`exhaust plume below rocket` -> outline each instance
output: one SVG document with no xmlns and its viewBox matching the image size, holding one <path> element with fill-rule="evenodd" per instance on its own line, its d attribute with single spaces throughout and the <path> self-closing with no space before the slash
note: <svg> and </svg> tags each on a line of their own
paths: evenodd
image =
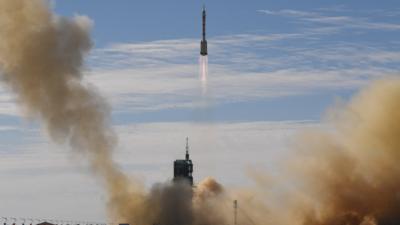
<svg viewBox="0 0 400 225">
<path fill-rule="evenodd" d="M 205 96 L 207 93 L 207 87 L 208 69 L 208 57 L 206 56 L 200 56 L 199 60 L 200 76 L 201 87 L 202 91 L 202 95 Z"/>
</svg>

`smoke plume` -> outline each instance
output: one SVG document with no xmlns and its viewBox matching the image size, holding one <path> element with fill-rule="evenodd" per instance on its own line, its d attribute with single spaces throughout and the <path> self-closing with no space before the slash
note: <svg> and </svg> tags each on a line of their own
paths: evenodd
<svg viewBox="0 0 400 225">
<path fill-rule="evenodd" d="M 304 224 L 324 224 L 329 225 L 340 224 L 359 225 L 374 224 L 385 225 L 398 224 L 400 220 L 400 169 L 399 165 L 400 157 L 400 79 L 390 79 L 376 82 L 362 91 L 346 106 L 340 110 L 332 111 L 331 117 L 335 127 L 334 132 L 326 132 L 318 131 L 305 134 L 300 143 L 302 153 L 306 153 L 308 157 L 302 157 L 294 167 L 301 174 L 295 173 L 304 185 L 302 191 L 308 195 L 309 201 L 309 210 L 304 216 Z"/>
<path fill-rule="evenodd" d="M 290 158 L 282 164 L 280 176 L 269 176 L 264 173 L 258 172 L 251 175 L 258 185 L 253 189 L 249 189 L 235 193 L 242 203 L 242 212 L 239 224 L 270 224 L 293 225 L 392 225 L 400 223 L 400 122 L 400 79 L 388 79 L 374 82 L 369 86 L 365 88 L 348 103 L 344 105 L 338 105 L 328 113 L 328 118 L 326 122 L 328 128 L 303 131 L 296 140 Z"/>
<path fill-rule="evenodd" d="M 17 99 L 26 115 L 32 118 L 40 118 L 43 122 L 50 137 L 57 143 L 68 143 L 88 159 L 93 170 L 105 185 L 109 198 L 109 206 L 118 212 L 118 217 L 124 218 L 123 202 L 133 189 L 132 185 L 116 166 L 112 159 L 112 150 L 115 144 L 115 136 L 110 125 L 110 109 L 104 100 L 88 85 L 82 82 L 82 69 L 84 56 L 91 49 L 91 42 L 89 33 L 92 22 L 86 17 L 79 16 L 69 19 L 53 15 L 46 0 L 0 0 L 0 67 L 3 74 L 3 80 L 15 94 Z M 139 204 L 134 201 L 129 204 Z M 141 201 L 139 196 L 136 201 Z"/>
</svg>

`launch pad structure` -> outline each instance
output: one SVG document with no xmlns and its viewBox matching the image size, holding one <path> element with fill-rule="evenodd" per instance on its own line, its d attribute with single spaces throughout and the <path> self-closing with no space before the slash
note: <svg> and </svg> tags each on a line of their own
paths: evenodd
<svg viewBox="0 0 400 225">
<path fill-rule="evenodd" d="M 189 140 L 187 136 L 186 141 L 186 150 L 185 159 L 178 159 L 174 161 L 174 176 L 173 180 L 174 182 L 187 181 L 192 187 L 193 185 L 193 175 L 192 177 L 193 169 L 193 164 L 191 158 L 190 160 L 189 151 Z"/>
</svg>

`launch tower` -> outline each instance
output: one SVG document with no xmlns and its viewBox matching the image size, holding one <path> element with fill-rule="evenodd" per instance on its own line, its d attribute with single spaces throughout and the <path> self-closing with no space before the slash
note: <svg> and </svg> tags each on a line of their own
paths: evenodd
<svg viewBox="0 0 400 225">
<path fill-rule="evenodd" d="M 186 138 L 186 152 L 185 159 L 178 159 L 174 161 L 174 182 L 185 180 L 191 185 L 193 186 L 193 175 L 192 177 L 193 169 L 193 165 L 192 161 L 189 157 L 189 147 L 188 138 Z"/>
</svg>

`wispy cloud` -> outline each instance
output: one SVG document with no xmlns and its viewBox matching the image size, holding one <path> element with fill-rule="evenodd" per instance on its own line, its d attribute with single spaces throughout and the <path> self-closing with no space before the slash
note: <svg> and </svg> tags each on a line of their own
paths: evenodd
<svg viewBox="0 0 400 225">
<path fill-rule="evenodd" d="M 209 94 L 214 104 L 251 101 L 316 93 L 323 90 L 332 90 L 355 89 L 374 79 L 398 73 L 400 58 L 400 46 L 397 42 L 389 46 L 384 45 L 342 42 L 326 44 L 324 40 L 326 31 L 320 33 L 315 30 L 309 30 L 302 33 L 274 34 L 245 34 L 210 38 Z M 157 111 L 167 109 L 185 109 L 202 107 L 200 83 L 198 79 L 198 41 L 194 39 L 179 39 L 148 42 L 114 44 L 102 49 L 95 49 L 89 60 L 87 82 L 91 83 L 110 99 L 115 112 L 136 112 Z M 6 89 L 0 92 L 0 114 L 19 116 L 22 111 L 15 104 L 16 100 Z"/>
<path fill-rule="evenodd" d="M 285 9 L 276 11 L 268 10 L 258 10 L 258 12 L 263 13 L 269 15 L 287 16 L 302 17 L 314 17 L 319 16 L 319 14 L 314 12 L 301 11 L 297 10 L 288 9 Z"/>
<path fill-rule="evenodd" d="M 381 22 L 374 17 L 374 14 L 363 12 L 367 15 L 353 15 L 356 14 L 352 11 L 344 10 L 347 8 L 341 7 L 337 7 L 335 8 L 326 8 L 313 11 L 303 11 L 290 9 L 276 10 L 275 11 L 269 10 L 258 10 L 258 12 L 268 15 L 275 16 L 291 17 L 297 19 L 298 22 L 304 22 L 316 25 L 335 26 L 338 28 L 346 29 L 353 28 L 351 29 L 380 30 L 400 30 L 400 23 L 385 22 Z M 389 16 L 399 16 L 398 11 L 397 14 L 390 11 L 386 13 L 385 11 L 380 11 L 381 15 L 388 17 Z M 375 15 L 378 13 L 375 11 Z"/>
<path fill-rule="evenodd" d="M 389 47 L 383 45 L 342 42 L 327 44 L 319 38 L 325 39 L 326 32 L 318 32 L 314 29 L 302 33 L 264 34 L 246 34 L 216 37 L 210 39 L 209 89 L 215 105 L 230 102 L 250 101 L 287 96 L 301 95 L 326 90 L 355 89 L 374 79 L 389 75 L 395 75 L 400 68 L 396 65 L 399 61 L 400 45 L 394 44 Z M 193 108 L 200 107 L 200 84 L 198 78 L 198 68 L 197 61 L 198 41 L 193 39 L 179 39 L 138 43 L 115 44 L 105 48 L 95 50 L 90 61 L 93 69 L 88 72 L 90 81 L 102 90 L 112 100 L 115 110 L 127 112 L 132 111 L 136 112 L 180 108 Z"/>
<path fill-rule="evenodd" d="M 274 16 L 290 17 L 305 23 L 314 25 L 279 33 L 267 33 L 263 32 L 228 35 L 209 37 L 209 92 L 214 104 L 263 100 L 285 96 L 303 95 L 328 90 L 356 89 L 373 79 L 397 74 L 400 69 L 400 43 L 393 38 L 381 43 L 363 39 L 364 34 L 349 38 L 339 36 L 347 34 L 342 28 L 354 27 L 369 29 L 385 29 L 381 32 L 390 32 L 397 29 L 397 24 L 379 22 L 364 16 L 358 17 L 344 12 L 345 8 L 341 7 L 334 9 L 318 9 L 314 11 L 304 11 L 288 9 L 274 11 L 270 10 L 262 10 L 258 12 Z M 198 77 L 198 59 L 199 43 L 197 39 L 179 39 L 129 43 L 115 43 L 105 47 L 94 49 L 89 58 L 86 74 L 88 81 L 101 90 L 107 98 L 111 99 L 113 108 L 118 112 L 136 112 L 157 111 L 167 109 L 184 109 L 201 107 L 200 97 L 201 89 Z M 18 100 L 3 89 L 0 93 L 0 113 L 4 115 L 20 115 L 22 111 L 14 103 Z M 353 42 L 351 38 L 357 38 Z"/>
</svg>

